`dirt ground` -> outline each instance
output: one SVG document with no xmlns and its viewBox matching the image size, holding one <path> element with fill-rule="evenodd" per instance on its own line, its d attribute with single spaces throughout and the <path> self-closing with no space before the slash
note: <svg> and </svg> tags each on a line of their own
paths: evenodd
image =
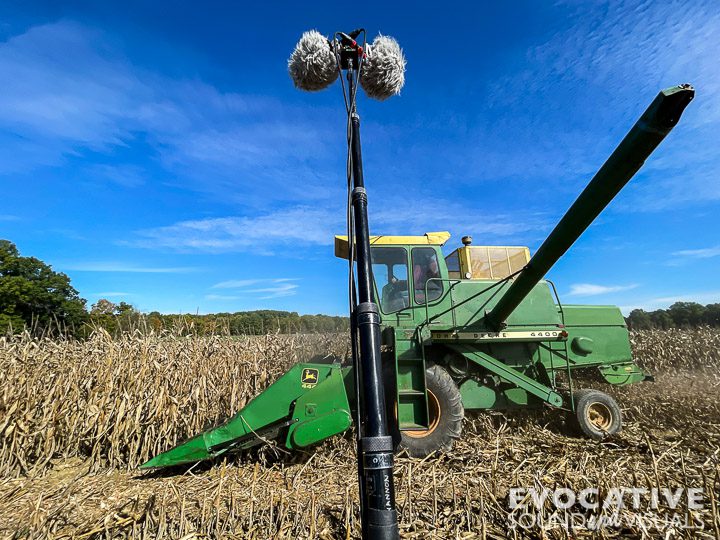
<svg viewBox="0 0 720 540">
<path fill-rule="evenodd" d="M 693 530 L 677 529 L 676 534 L 689 538 L 720 538 L 718 512 L 720 461 L 720 378 L 715 372 L 684 372 L 658 376 L 658 381 L 614 391 L 623 406 L 626 428 L 610 441 L 598 443 L 579 438 L 554 413 L 471 414 L 466 422 L 465 436 L 451 453 L 421 461 L 399 457 L 395 480 L 402 535 L 407 538 L 506 538 L 541 535 L 538 528 L 510 530 L 508 491 L 511 486 L 567 486 L 579 489 L 590 486 L 695 486 L 707 490 L 706 508 L 694 516 L 702 524 Z M 90 472 L 89 461 L 78 458 L 54 461 L 46 474 L 5 480 L 0 483 L 0 529 L 5 537 L 153 537 L 330 538 L 351 538 L 358 534 L 355 466 L 352 438 L 338 438 L 303 456 L 253 455 L 209 466 L 155 475 L 111 469 Z M 669 529 L 655 530 L 609 529 L 596 533 L 599 537 L 664 537 Z M 547 538 L 566 536 L 561 529 L 549 529 Z"/>
<path fill-rule="evenodd" d="M 395 484 L 402 538 L 720 538 L 720 370 L 713 367 L 694 367 L 691 371 L 668 366 L 657 373 L 657 381 L 622 388 L 594 385 L 613 394 L 622 406 L 625 423 L 622 433 L 600 443 L 579 437 L 556 411 L 467 414 L 463 437 L 449 453 L 420 460 L 400 456 L 396 461 Z M 359 538 L 356 466 L 352 434 L 330 440 L 309 453 L 290 455 L 271 448 L 221 462 L 156 473 L 142 473 L 133 467 L 112 466 L 86 455 L 53 457 L 19 474 L 9 474 L 0 480 L 0 536 L 10 538 Z M 627 505 L 618 511 L 618 521 L 592 529 L 587 523 L 568 528 L 561 525 L 565 515 L 547 500 L 539 506 L 510 511 L 510 488 L 582 489 L 595 487 L 603 498 L 616 488 L 696 488 L 702 491 L 702 506 L 691 509 L 684 498 L 674 510 L 661 499 L 658 509 L 649 509 L 646 499 L 638 510 Z M 614 507 L 593 514 L 609 517 Z"/>
</svg>

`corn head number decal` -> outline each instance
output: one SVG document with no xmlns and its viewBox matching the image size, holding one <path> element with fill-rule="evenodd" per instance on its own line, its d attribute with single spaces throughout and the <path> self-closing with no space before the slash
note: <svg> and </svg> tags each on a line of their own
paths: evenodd
<svg viewBox="0 0 720 540">
<path fill-rule="evenodd" d="M 318 384 L 319 371 L 317 369 L 309 368 L 305 368 L 302 373 L 301 380 L 301 384 L 302 388 L 312 388 Z"/>
</svg>

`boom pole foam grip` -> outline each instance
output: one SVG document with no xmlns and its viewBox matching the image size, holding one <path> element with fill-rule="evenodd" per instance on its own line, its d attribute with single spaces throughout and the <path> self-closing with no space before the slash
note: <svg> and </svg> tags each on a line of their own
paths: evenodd
<svg viewBox="0 0 720 540">
<path fill-rule="evenodd" d="M 324 89 L 336 80 L 339 72 L 335 55 L 327 38 L 314 29 L 303 33 L 288 61 L 288 70 L 296 88 L 308 91 L 318 91 Z"/>
<path fill-rule="evenodd" d="M 387 36 L 378 35 L 367 48 L 366 57 L 363 63 L 360 75 L 360 83 L 366 93 L 370 97 L 381 101 L 398 94 L 404 85 L 406 60 L 402 50 L 395 39 Z"/>
</svg>

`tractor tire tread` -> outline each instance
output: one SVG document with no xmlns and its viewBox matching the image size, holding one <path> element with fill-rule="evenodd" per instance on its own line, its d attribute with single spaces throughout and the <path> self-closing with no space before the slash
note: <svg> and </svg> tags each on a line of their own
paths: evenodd
<svg viewBox="0 0 720 540">
<path fill-rule="evenodd" d="M 426 437 L 410 437 L 401 433 L 400 448 L 404 448 L 411 457 L 424 457 L 436 451 L 449 452 L 452 448 L 454 441 L 462 436 L 462 425 L 464 417 L 464 409 L 461 396 L 458 388 L 454 381 L 447 371 L 439 365 L 431 364 L 426 369 L 426 380 L 428 388 L 437 396 L 441 407 L 440 422 L 433 433 Z"/>
<path fill-rule="evenodd" d="M 585 436 L 593 440 L 600 441 L 621 431 L 622 427 L 622 413 L 619 405 L 613 397 L 601 391 L 592 389 L 580 389 L 572 393 L 575 406 L 574 424 Z M 603 404 L 609 409 L 612 419 L 612 423 L 609 429 L 605 431 L 601 431 L 589 424 L 586 414 L 586 408 L 593 402 L 598 402 Z"/>
</svg>

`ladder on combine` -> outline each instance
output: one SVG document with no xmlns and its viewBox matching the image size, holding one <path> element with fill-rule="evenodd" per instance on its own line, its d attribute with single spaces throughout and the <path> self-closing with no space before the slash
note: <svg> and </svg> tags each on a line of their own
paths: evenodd
<svg viewBox="0 0 720 540">
<path fill-rule="evenodd" d="M 394 348 L 397 388 L 397 413 L 399 430 L 423 430 L 429 428 L 429 417 L 427 401 L 427 389 L 425 383 L 426 360 L 420 336 L 421 328 L 412 329 L 395 327 L 394 332 Z"/>
</svg>

